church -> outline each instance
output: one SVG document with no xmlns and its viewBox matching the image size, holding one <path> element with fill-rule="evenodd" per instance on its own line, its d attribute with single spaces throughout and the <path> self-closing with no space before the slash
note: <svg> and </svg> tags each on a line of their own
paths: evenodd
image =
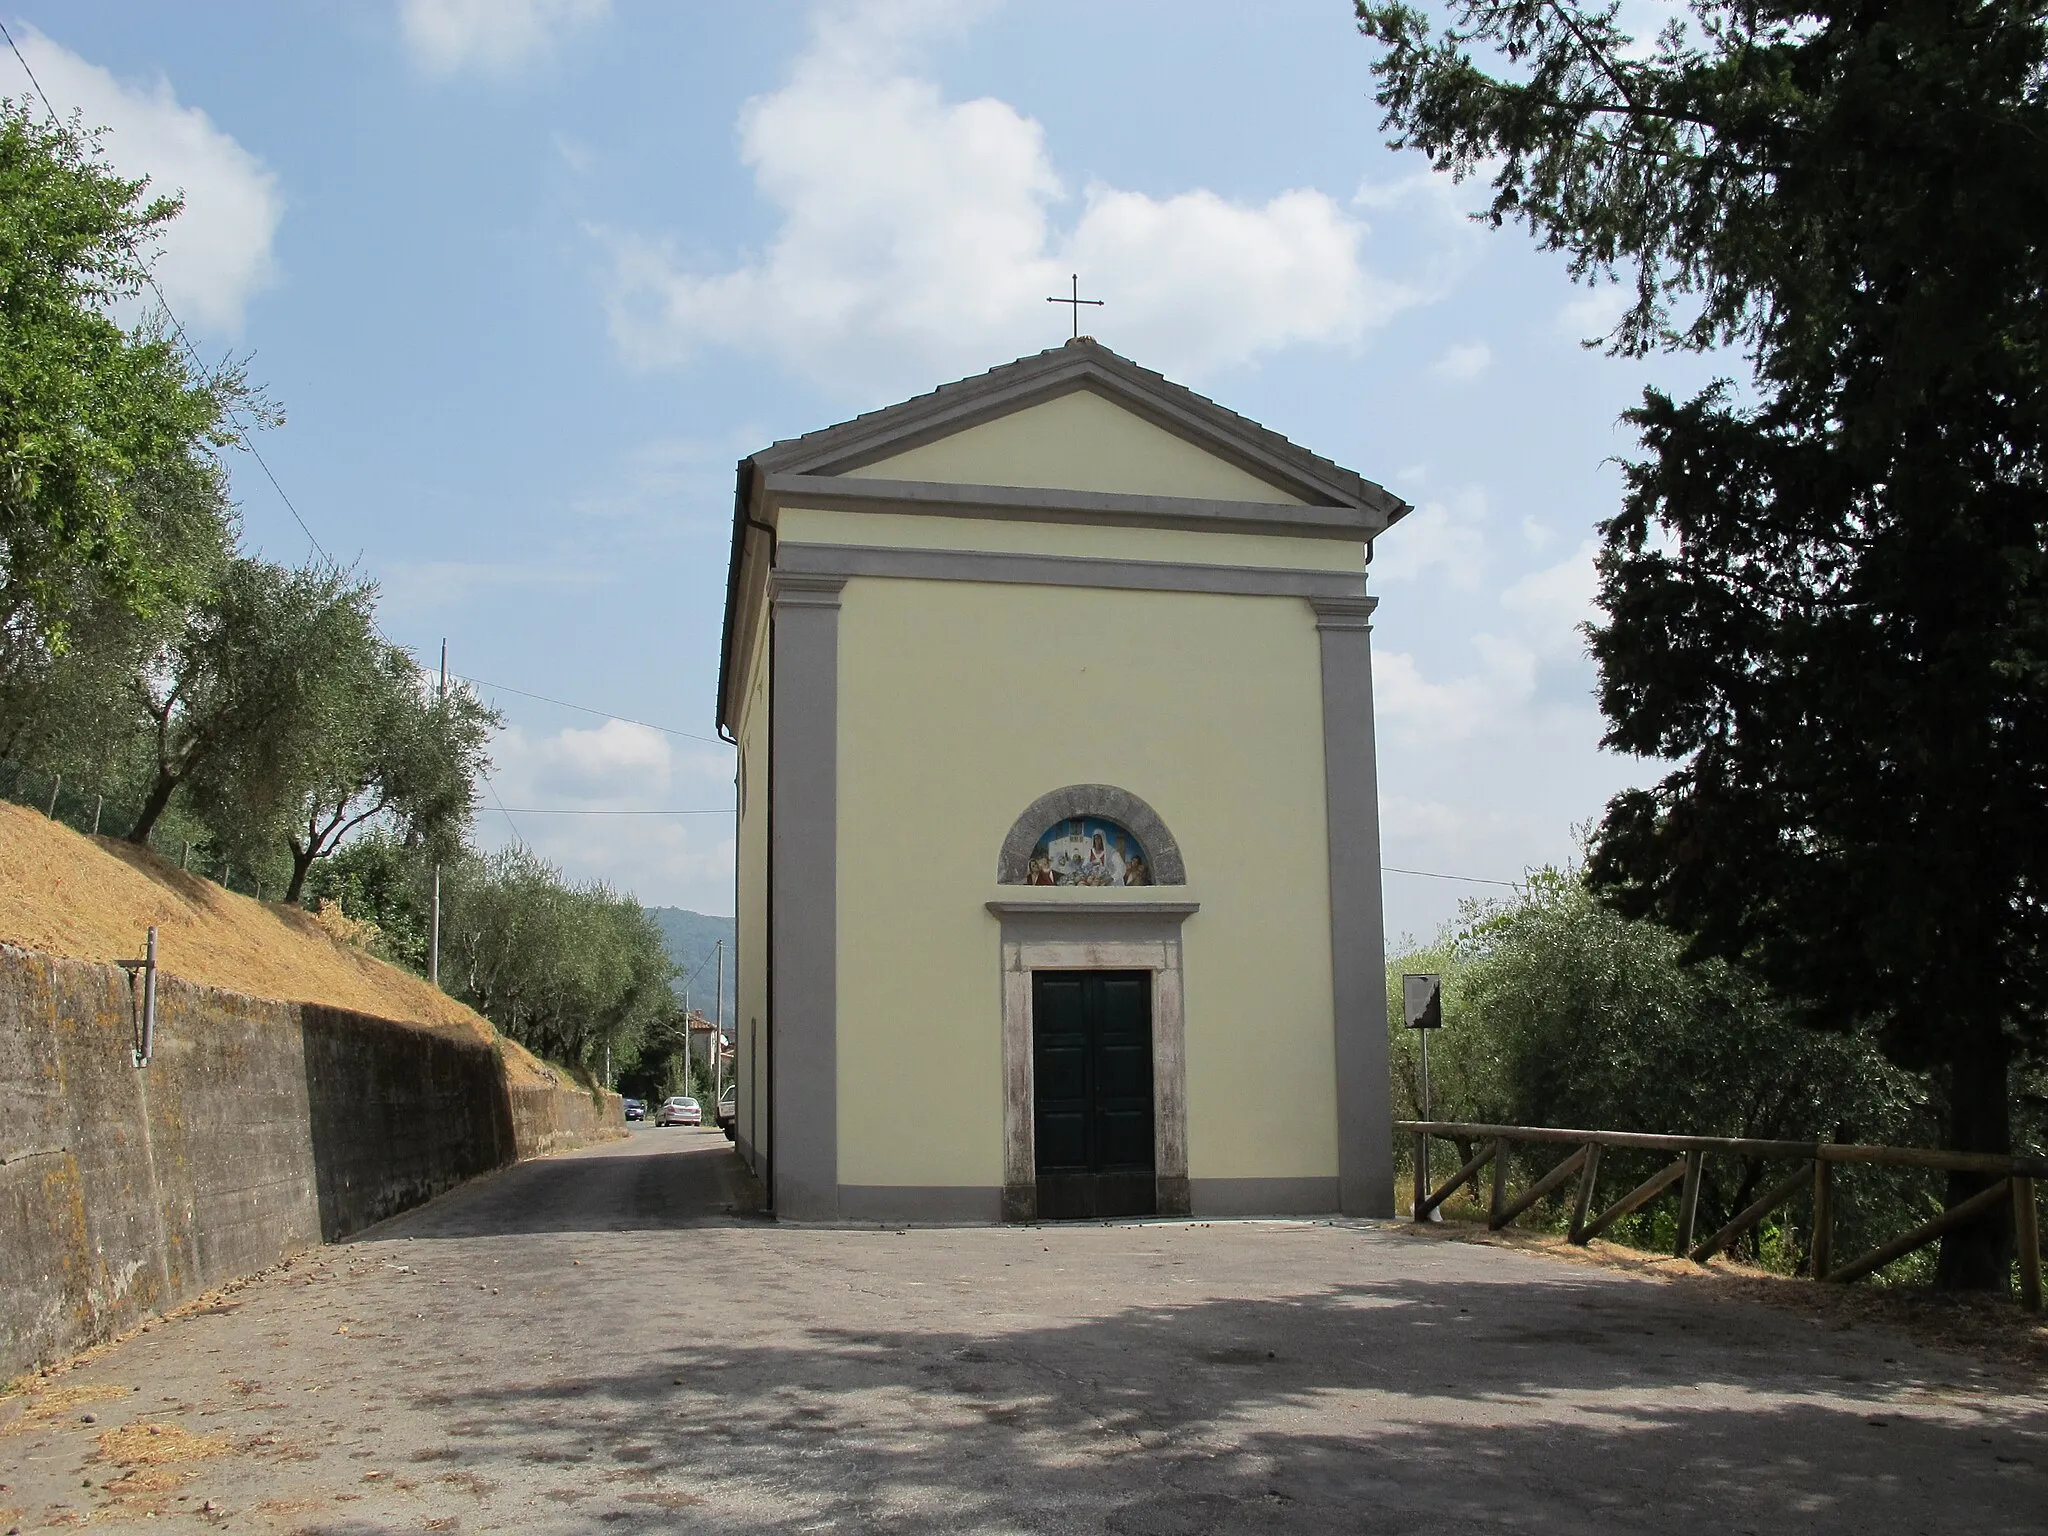
<svg viewBox="0 0 2048 1536">
<path fill-rule="evenodd" d="M 720 730 L 738 744 L 737 1144 L 782 1219 L 835 1222 L 1014 1222 L 1146 1216 L 1392 1215 L 1394 1202 L 1367 572 L 1374 540 L 1410 508 L 1379 486 L 1085 338 L 760 451 L 739 462 L 718 699 Z"/>
</svg>

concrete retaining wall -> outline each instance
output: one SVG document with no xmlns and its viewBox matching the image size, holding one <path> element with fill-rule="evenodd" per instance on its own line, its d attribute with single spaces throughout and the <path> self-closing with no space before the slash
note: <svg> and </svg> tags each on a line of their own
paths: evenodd
<svg viewBox="0 0 2048 1536">
<path fill-rule="evenodd" d="M 495 1048 L 333 1008 L 261 1001 L 160 975 L 154 1057 L 145 1069 L 133 1063 L 137 995 L 120 969 L 33 954 L 0 943 L 0 1379 L 89 1346 L 208 1289 L 417 1204 L 480 1172 L 624 1131 L 620 1100 L 573 1089 L 509 1085 Z"/>
</svg>

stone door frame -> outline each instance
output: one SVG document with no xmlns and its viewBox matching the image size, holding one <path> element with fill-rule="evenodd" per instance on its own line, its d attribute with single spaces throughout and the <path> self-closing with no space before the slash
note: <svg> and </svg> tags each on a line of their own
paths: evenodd
<svg viewBox="0 0 2048 1536">
<path fill-rule="evenodd" d="M 1006 1222 L 1028 1222 L 1037 1218 L 1032 1026 L 1032 972 L 1039 970 L 1141 970 L 1153 973 L 1151 1010 L 1156 1208 L 1161 1216 L 1189 1214 L 1184 999 L 1181 926 L 1200 906 L 1194 901 L 1046 898 L 990 900 L 988 910 L 1002 921 L 1001 964 L 1004 1109 L 1004 1181 L 1001 1215 Z"/>
</svg>

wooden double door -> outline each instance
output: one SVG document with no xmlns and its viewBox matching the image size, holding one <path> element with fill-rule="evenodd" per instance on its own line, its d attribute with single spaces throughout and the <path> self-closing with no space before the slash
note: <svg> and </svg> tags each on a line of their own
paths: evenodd
<svg viewBox="0 0 2048 1536">
<path fill-rule="evenodd" d="M 1032 1039 L 1037 1213 L 1041 1220 L 1088 1219 L 1155 1214 L 1156 1207 L 1150 971 L 1042 971 L 1033 973 Z"/>
</svg>

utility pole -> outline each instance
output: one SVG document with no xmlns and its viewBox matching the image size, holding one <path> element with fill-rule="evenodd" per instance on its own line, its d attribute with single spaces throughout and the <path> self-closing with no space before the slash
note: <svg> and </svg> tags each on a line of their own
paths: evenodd
<svg viewBox="0 0 2048 1536">
<path fill-rule="evenodd" d="M 441 923 L 441 865 L 437 859 L 433 870 L 429 970 L 429 983 L 439 987 L 439 942 Z M 447 681 L 447 641 L 445 637 L 441 641 L 440 672 L 437 700 L 444 711 Z"/>
<path fill-rule="evenodd" d="M 723 954 L 724 940 L 716 943 L 717 984 L 715 1012 L 716 1016 L 712 1041 L 713 1061 L 713 1107 L 715 1119 L 722 1092 L 723 994 Z"/>
</svg>

